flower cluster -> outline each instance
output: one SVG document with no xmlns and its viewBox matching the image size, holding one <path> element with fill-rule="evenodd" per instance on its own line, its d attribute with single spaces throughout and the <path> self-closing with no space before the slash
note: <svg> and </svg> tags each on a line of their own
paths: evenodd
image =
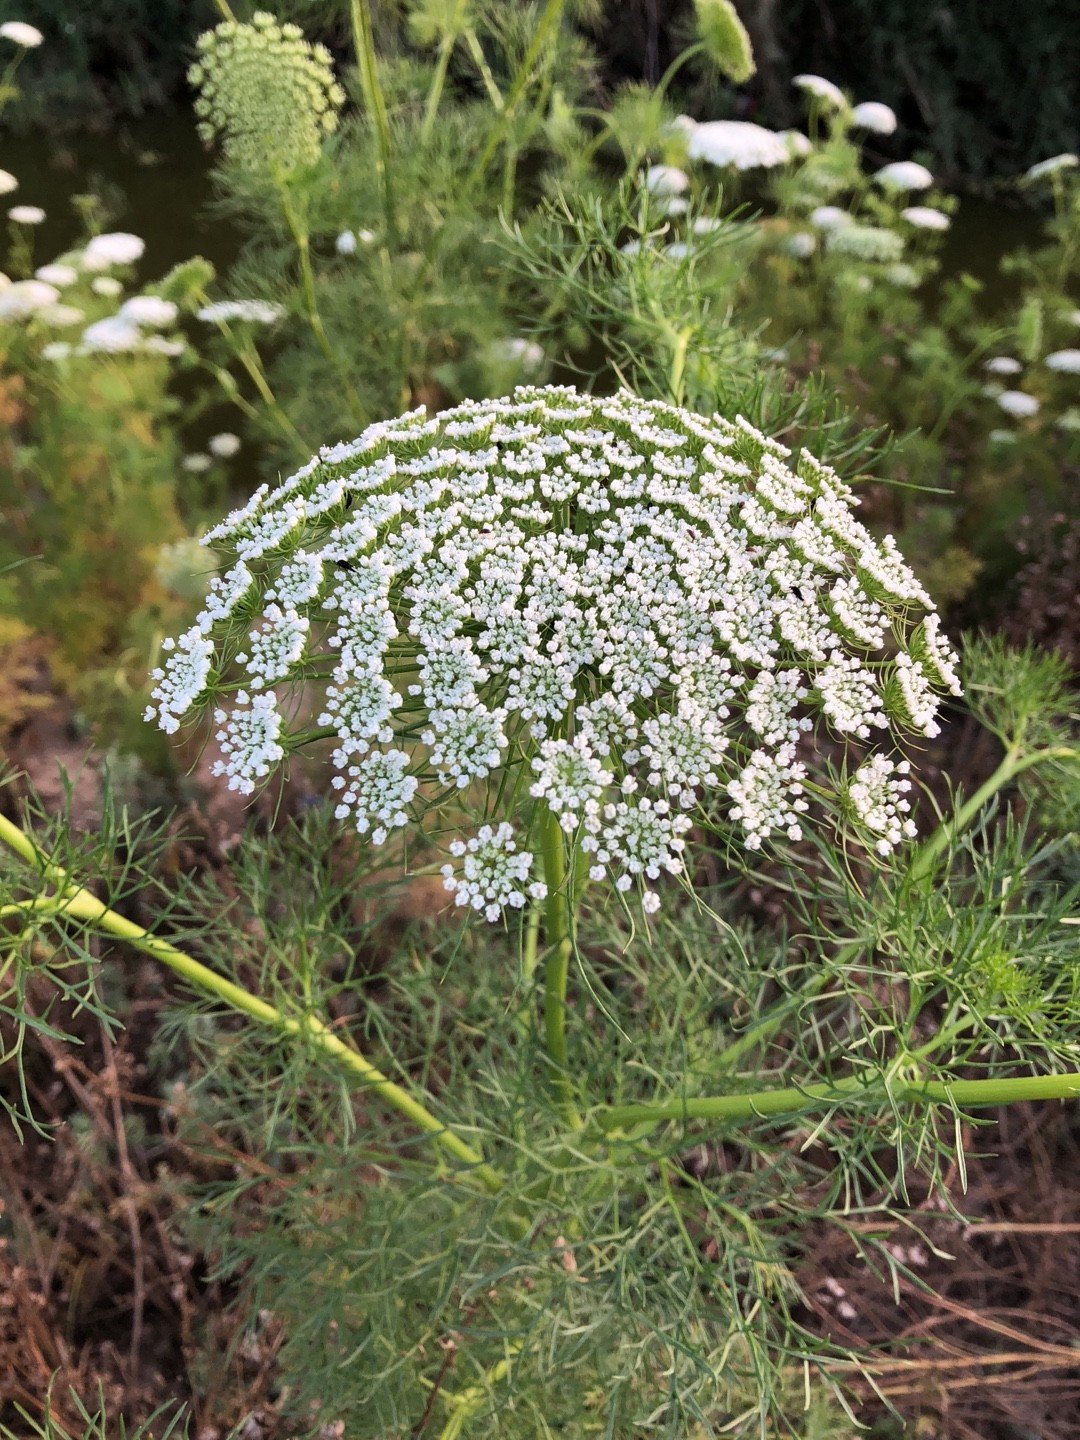
<svg viewBox="0 0 1080 1440">
<path fill-rule="evenodd" d="M 206 141 L 220 137 L 228 158 L 245 170 L 280 180 L 318 161 L 323 139 L 334 131 L 345 93 L 334 79 L 331 56 L 323 46 L 310 44 L 295 24 L 280 25 L 272 16 L 259 10 L 249 24 L 226 21 L 198 38 L 199 60 L 189 71 L 189 81 L 201 91 L 194 107 L 201 118 L 200 133 Z"/>
<path fill-rule="evenodd" d="M 510 397 L 463 404 L 431 419 L 420 410 L 368 428 L 357 440 L 327 448 L 274 490 L 265 485 L 206 536 L 206 543 L 233 555 L 195 624 L 166 655 L 147 714 L 169 732 L 191 711 L 214 706 L 230 785 L 248 793 L 289 750 L 319 734 L 330 741 L 338 812 L 377 845 L 453 793 L 482 812 L 485 826 L 471 841 L 455 842 L 447 879 L 459 902 L 493 915 L 529 897 L 532 853 L 517 845 L 508 821 L 519 818 L 530 831 L 547 811 L 587 856 L 591 874 L 657 903 L 646 882 L 679 870 L 691 813 L 705 795 L 724 798 L 752 850 L 773 833 L 798 839 L 808 812 L 806 761 L 797 752 L 820 722 L 844 745 L 907 730 L 933 734 L 937 690 L 958 690 L 954 658 L 924 592 L 889 538 L 878 543 L 854 516 L 855 496 L 834 472 L 805 452 L 797 458 L 742 419 L 706 418 L 625 392 L 601 399 L 564 387 L 521 387 Z M 841 784 L 832 809 L 859 807 Z M 866 820 L 878 847 L 895 832 Z"/>
</svg>

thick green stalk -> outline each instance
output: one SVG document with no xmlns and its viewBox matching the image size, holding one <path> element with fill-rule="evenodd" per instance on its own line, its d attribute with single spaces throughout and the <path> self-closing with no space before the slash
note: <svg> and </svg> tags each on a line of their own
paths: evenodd
<svg viewBox="0 0 1080 1440">
<path fill-rule="evenodd" d="M 683 1097 L 665 1102 L 632 1104 L 608 1107 L 597 1114 L 596 1123 L 606 1132 L 697 1119 L 739 1122 L 798 1113 L 812 1107 L 823 1108 L 871 1099 L 901 1103 L 942 1103 L 974 1108 L 1002 1105 L 1027 1100 L 1067 1099 L 1080 1096 L 1080 1072 L 1058 1075 L 1003 1077 L 999 1079 L 942 1081 L 913 1080 L 877 1087 L 855 1078 L 783 1089 L 713 1097 Z"/>
<path fill-rule="evenodd" d="M 396 230 L 393 197 L 390 131 L 385 99 L 379 78 L 369 0 L 350 0 L 350 13 L 354 44 L 361 83 L 366 105 L 374 123 L 378 149 L 378 171 L 383 190 L 384 208 L 388 235 L 392 238 Z"/>
<path fill-rule="evenodd" d="M 429 92 L 419 138 L 421 145 L 426 147 L 430 142 L 433 133 L 435 121 L 445 84 L 449 64 L 454 44 L 454 37 L 449 35 L 444 37 L 440 44 L 438 57 Z"/>
<path fill-rule="evenodd" d="M 207 967 L 175 946 L 115 912 L 82 887 L 72 883 L 66 872 L 54 865 L 16 825 L 0 815 L 0 840 L 50 878 L 60 891 L 53 904 L 57 915 L 85 922 L 101 932 L 129 944 L 156 959 L 193 986 L 223 1001 L 235 1010 L 283 1034 L 310 1042 L 373 1089 L 383 1101 L 404 1115 L 442 1148 L 469 1167 L 483 1186 L 493 1194 L 502 1189 L 502 1182 L 482 1156 L 411 1094 L 391 1080 L 317 1016 L 292 1016 Z M 19 908 L 41 911 L 40 897 Z"/>
<path fill-rule="evenodd" d="M 573 952 L 571 891 L 572 877 L 567 861 L 566 839 L 555 814 L 545 807 L 543 813 L 543 864 L 547 895 L 545 914 L 545 940 L 547 948 L 544 997 L 545 1044 L 554 1072 L 553 1085 L 561 1106 L 571 1124 L 577 1124 L 572 1087 L 568 1072 L 568 1055 L 566 1037 L 566 997 L 569 968 Z"/>
<path fill-rule="evenodd" d="M 923 879 L 931 871 L 936 860 L 952 839 L 970 825 L 988 801 L 1001 789 L 1022 773 L 1036 765 L 1055 759 L 1080 760 L 1080 750 L 1067 746 L 1044 748 L 1024 754 L 1011 747 L 996 770 L 918 849 L 910 873 L 913 880 Z"/>
</svg>

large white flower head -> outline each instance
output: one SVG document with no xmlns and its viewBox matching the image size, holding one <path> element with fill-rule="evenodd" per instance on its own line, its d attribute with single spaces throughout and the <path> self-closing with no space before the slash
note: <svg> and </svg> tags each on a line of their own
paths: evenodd
<svg viewBox="0 0 1080 1440">
<path fill-rule="evenodd" d="M 258 10 L 247 24 L 227 20 L 198 39 L 199 59 L 189 72 L 189 79 L 200 91 L 195 108 L 200 118 L 200 132 L 206 140 L 220 139 L 227 157 L 245 170 L 282 179 L 317 162 L 324 138 L 335 130 L 344 92 L 334 77 L 331 55 L 323 46 L 309 43 L 295 24 L 280 24 L 272 15 Z"/>
<path fill-rule="evenodd" d="M 955 661 L 928 598 L 890 538 L 878 543 L 854 516 L 855 496 L 834 471 L 804 453 L 797 458 L 742 419 L 706 418 L 628 393 L 596 398 L 567 387 L 519 387 L 511 397 L 465 403 L 430 419 L 421 410 L 370 427 L 355 441 L 328 447 L 275 490 L 265 485 L 204 538 L 229 557 L 193 627 L 167 651 L 146 716 L 170 733 L 196 712 L 213 712 L 230 787 L 249 794 L 281 761 L 314 738 L 328 742 L 338 814 L 376 845 L 404 826 L 445 833 L 447 807 L 477 811 L 482 829 L 450 845 L 447 888 L 490 918 L 539 894 L 530 842 L 553 818 L 585 855 L 591 876 L 658 903 L 649 881 L 681 871 L 690 818 L 707 796 L 755 849 L 772 833 L 799 839 L 813 802 L 824 815 L 863 813 L 876 849 L 896 834 L 880 769 L 852 799 L 844 781 L 808 780 L 807 750 L 819 725 L 859 750 L 905 731 L 934 735 L 938 691 L 957 691 Z"/>
<path fill-rule="evenodd" d="M 793 148 L 783 135 L 751 122 L 719 120 L 696 124 L 688 136 L 687 153 L 690 160 L 701 160 L 720 168 L 731 168 L 742 171 L 758 168 L 772 168 L 789 163 L 794 157 Z"/>
<path fill-rule="evenodd" d="M 853 128 L 861 129 L 868 132 L 887 136 L 895 133 L 898 123 L 896 114 L 891 107 L 882 102 L 868 101 L 855 105 L 851 113 L 851 123 Z"/>
</svg>

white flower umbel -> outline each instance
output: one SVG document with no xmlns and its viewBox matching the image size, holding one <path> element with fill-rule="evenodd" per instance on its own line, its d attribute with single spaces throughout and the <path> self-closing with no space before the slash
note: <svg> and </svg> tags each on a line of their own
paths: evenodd
<svg viewBox="0 0 1080 1440">
<path fill-rule="evenodd" d="M 899 728 L 931 734 L 936 689 L 955 689 L 953 660 L 922 588 L 889 537 L 878 543 L 854 516 L 855 496 L 833 471 L 804 452 L 798 459 L 745 421 L 699 416 L 631 394 L 592 398 L 567 387 L 521 387 L 510 397 L 463 404 L 431 419 L 420 410 L 370 427 L 355 441 L 327 448 L 275 489 L 265 485 L 205 537 L 232 567 L 212 582 L 202 615 L 158 672 L 150 713 L 170 732 L 186 714 L 215 709 L 229 783 L 247 793 L 297 747 L 322 736 L 332 738 L 338 813 L 375 841 L 446 803 L 477 813 L 480 833 L 453 846 L 448 888 L 491 919 L 533 894 L 532 851 L 560 832 L 585 853 L 592 876 L 652 896 L 646 882 L 681 871 L 690 814 L 709 796 L 754 849 L 773 833 L 797 839 L 808 816 L 804 769 L 815 726 L 827 725 L 839 747 Z M 849 813 L 842 789 L 818 786 L 826 813 Z M 507 826 L 524 826 L 520 849 Z"/>
<path fill-rule="evenodd" d="M 883 102 L 869 101 L 857 104 L 852 110 L 850 119 L 853 127 L 877 134 L 888 135 L 895 133 L 898 124 L 895 112 Z"/>
<path fill-rule="evenodd" d="M 872 833 L 874 848 L 884 857 L 906 839 L 914 838 L 916 830 L 909 814 L 911 806 L 906 797 L 911 788 L 908 761 L 894 762 L 882 754 L 874 754 L 862 764 L 848 783 L 846 796 L 855 819 Z"/>
<path fill-rule="evenodd" d="M 498 920 L 505 906 L 521 909 L 528 899 L 541 900 L 546 896 L 546 886 L 541 882 L 529 880 L 533 862 L 532 853 L 517 851 L 511 824 L 502 821 L 497 828 L 485 824 L 469 841 L 453 841 L 450 852 L 463 863 L 457 872 L 452 865 L 443 866 L 444 887 L 454 892 L 455 903 L 482 911 L 488 921 Z"/>
<path fill-rule="evenodd" d="M 213 302 L 197 311 L 199 319 L 205 323 L 223 325 L 234 323 L 270 325 L 281 319 L 285 313 L 283 307 L 268 301 L 258 300 L 225 300 Z"/>
<path fill-rule="evenodd" d="M 1004 412 L 1014 418 L 1022 419 L 1034 417 L 1040 410 L 1040 402 L 1036 397 L 1018 390 L 1006 390 L 996 396 L 997 403 Z"/>
<path fill-rule="evenodd" d="M 0 319 L 24 319 L 47 307 L 57 303 L 60 298 L 60 292 L 55 286 L 39 279 L 32 279 L 12 283 L 0 292 Z"/>
<path fill-rule="evenodd" d="M 690 181 L 686 173 L 677 167 L 664 164 L 655 164 L 648 167 L 644 176 L 644 183 L 647 190 L 657 196 L 678 196 L 689 188 Z"/>
<path fill-rule="evenodd" d="M 851 221 L 830 226 L 825 230 L 825 247 L 828 252 L 872 262 L 893 262 L 899 260 L 903 252 L 903 238 L 894 231 L 863 223 Z"/>
<path fill-rule="evenodd" d="M 793 157 L 792 149 L 781 135 L 751 122 L 726 120 L 706 122 L 695 126 L 688 139 L 686 152 L 691 160 L 700 160 L 717 167 L 743 171 L 759 168 L 772 168 L 789 163 Z"/>
<path fill-rule="evenodd" d="M 174 303 L 158 296 L 150 295 L 138 295 L 129 299 L 120 307 L 119 316 L 137 326 L 147 328 L 165 328 L 177 321 L 178 309 Z"/>
<path fill-rule="evenodd" d="M 131 265 L 140 259 L 145 249 L 145 243 L 139 236 L 126 232 L 110 232 L 92 237 L 83 251 L 80 263 L 85 270 L 95 272 L 106 270 L 114 266 Z"/>
<path fill-rule="evenodd" d="M 19 182 L 16 177 L 6 170 L 0 169 L 0 195 L 5 195 L 14 192 L 18 187 Z"/>
<path fill-rule="evenodd" d="M 46 212 L 41 207 L 29 205 L 17 205 L 10 208 L 8 212 L 9 220 L 16 224 L 32 227 L 43 223 L 46 218 Z"/>
<path fill-rule="evenodd" d="M 39 267 L 35 272 L 35 278 L 62 289 L 78 281 L 78 273 L 73 266 L 61 263 L 51 263 Z"/>
<path fill-rule="evenodd" d="M 36 48 L 43 43 L 44 37 L 41 31 L 36 27 L 26 22 L 15 20 L 0 23 L 0 37 L 9 41 L 23 49 Z"/>
<path fill-rule="evenodd" d="M 984 367 L 989 373 L 999 375 L 1015 375 L 1021 373 L 1023 367 L 1020 361 L 1010 356 L 996 356 L 987 360 Z"/>
<path fill-rule="evenodd" d="M 942 211 L 929 206 L 912 206 L 904 208 L 901 212 L 901 218 L 914 227 L 920 229 L 939 232 L 947 231 L 950 227 L 951 223 L 950 217 Z"/>
<path fill-rule="evenodd" d="M 226 459 L 233 457 L 239 452 L 241 445 L 239 437 L 231 432 L 222 432 L 211 437 L 207 443 L 207 449 L 214 457 Z"/>
<path fill-rule="evenodd" d="M 1073 374 L 1080 374 L 1080 349 L 1072 348 L 1052 352 L 1045 357 L 1044 365 L 1049 369 L 1060 373 Z"/>
<path fill-rule="evenodd" d="M 902 192 L 919 191 L 930 188 L 933 184 L 933 177 L 930 171 L 923 166 L 913 161 L 897 161 L 883 167 L 874 174 L 873 179 L 887 189 Z"/>
<path fill-rule="evenodd" d="M 1058 174 L 1066 170 L 1076 168 L 1080 163 L 1080 157 L 1071 152 L 1064 152 L 1032 165 L 1025 173 L 1024 178 L 1029 181 L 1035 181 Z"/>
<path fill-rule="evenodd" d="M 842 90 L 832 82 L 821 76 L 807 73 L 794 76 L 792 82 L 794 86 L 818 101 L 833 109 L 840 111 L 848 110 L 848 101 Z"/>
</svg>

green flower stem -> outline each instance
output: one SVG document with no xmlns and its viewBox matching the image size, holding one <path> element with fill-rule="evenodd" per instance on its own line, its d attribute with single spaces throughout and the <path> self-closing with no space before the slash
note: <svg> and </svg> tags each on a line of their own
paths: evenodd
<svg viewBox="0 0 1080 1440">
<path fill-rule="evenodd" d="M 297 250 L 300 267 L 302 292 L 305 312 L 312 332 L 325 357 L 341 378 L 356 423 L 360 425 L 366 423 L 364 407 L 350 379 L 339 355 L 335 350 L 330 340 L 318 306 L 314 275 L 310 254 L 310 239 L 307 224 L 294 204 L 286 186 L 282 185 L 279 191 L 284 215 Z"/>
<path fill-rule="evenodd" d="M 1062 746 L 1039 749 L 1022 755 L 1016 747 L 1010 747 L 996 771 L 918 848 L 909 874 L 914 881 L 924 879 L 932 870 L 936 860 L 954 838 L 972 823 L 989 800 L 1008 783 L 1033 766 L 1052 760 L 1071 760 L 1075 763 L 1080 761 L 1080 751 L 1074 747 Z"/>
<path fill-rule="evenodd" d="M 291 1016 L 106 906 L 86 889 L 71 882 L 67 872 L 52 863 L 20 828 L 0 815 L 0 840 L 51 880 L 60 892 L 53 905 L 58 916 L 83 921 L 105 934 L 128 943 L 157 960 L 199 990 L 218 998 L 235 1010 L 287 1036 L 308 1041 L 371 1087 L 384 1102 L 404 1115 L 449 1154 L 467 1166 L 487 1191 L 497 1194 L 504 1184 L 480 1154 L 401 1086 L 391 1080 L 317 1016 Z M 42 909 L 41 905 L 29 900 L 23 909 Z"/>
<path fill-rule="evenodd" d="M 378 150 L 377 168 L 383 191 L 384 209 L 388 236 L 393 239 L 396 232 L 392 178 L 390 129 L 385 99 L 380 81 L 369 0 L 350 0 L 350 17 L 361 86 L 366 105 L 375 127 Z"/>
<path fill-rule="evenodd" d="M 827 1108 L 859 1101 L 879 1100 L 895 1103 L 942 1103 L 959 1107 L 982 1108 L 1029 1100 L 1069 1099 L 1080 1096 L 1080 1072 L 1052 1075 L 1005 1077 L 998 1079 L 942 1081 L 913 1080 L 877 1087 L 855 1077 L 831 1083 L 813 1083 L 803 1087 L 768 1090 L 753 1093 L 708 1097 L 682 1097 L 666 1102 L 632 1104 L 608 1107 L 597 1114 L 594 1120 L 604 1132 L 657 1126 L 665 1122 L 701 1119 L 737 1122 L 796 1114 L 811 1108 Z"/>
<path fill-rule="evenodd" d="M 572 1128 L 578 1125 L 569 1073 L 565 1023 L 568 974 L 573 951 L 572 872 L 567 863 L 566 838 L 555 814 L 545 807 L 543 813 L 543 865 L 547 894 L 545 913 L 545 938 L 547 953 L 545 968 L 544 1017 L 546 1050 L 554 1071 L 553 1086 L 560 1105 Z"/>
<path fill-rule="evenodd" d="M 548 0 L 538 19 L 529 44 L 515 75 L 503 106 L 496 119 L 484 149 L 469 179 L 470 190 L 483 178 L 533 77 L 534 68 L 552 34 L 561 22 L 567 0 Z"/>
<path fill-rule="evenodd" d="M 438 57 L 427 99 L 424 117 L 419 136 L 420 144 L 425 147 L 430 144 L 436 117 L 444 88 L 449 64 L 456 38 L 449 34 L 444 36 L 439 46 Z"/>
</svg>

